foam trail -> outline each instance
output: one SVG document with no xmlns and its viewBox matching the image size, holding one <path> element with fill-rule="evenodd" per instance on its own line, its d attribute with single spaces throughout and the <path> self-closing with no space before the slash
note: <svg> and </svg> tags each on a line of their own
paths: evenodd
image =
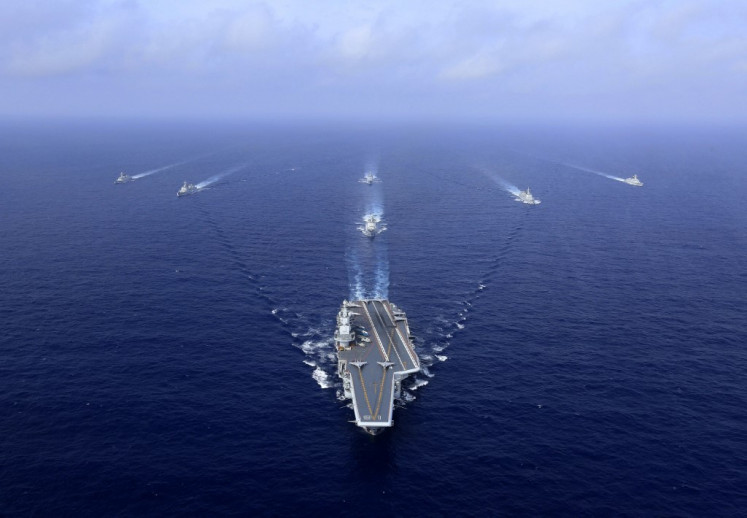
<svg viewBox="0 0 747 518">
<path fill-rule="evenodd" d="M 158 168 L 146 171 L 132 176 L 133 179 L 137 179 L 145 177 L 180 165 L 181 165 L 187 162 L 185 161 L 175 163 L 171 164 Z"/>
<path fill-rule="evenodd" d="M 518 187 L 508 182 L 499 176 L 498 175 L 486 172 L 485 174 L 504 190 L 514 196 L 519 196 L 521 191 Z"/>
<path fill-rule="evenodd" d="M 322 389 L 329 388 L 333 386 L 333 382 L 330 378 L 329 374 L 327 373 L 321 368 L 317 366 L 313 372 L 312 376 L 317 382 Z"/>
<path fill-rule="evenodd" d="M 364 298 L 363 281 L 363 273 L 358 260 L 356 252 L 351 252 L 347 254 L 348 271 L 350 288 L 349 299 L 352 300 L 359 300 Z"/>
<path fill-rule="evenodd" d="M 378 216 L 380 219 L 383 215 L 383 204 L 381 198 L 381 194 L 379 190 L 375 189 L 372 193 L 372 198 L 369 203 L 366 204 L 366 210 L 367 214 L 372 214 Z"/>
<path fill-rule="evenodd" d="M 621 182 L 626 182 L 623 178 L 611 175 L 592 169 L 583 167 L 568 163 L 560 163 L 563 165 L 575 169 L 583 171 L 588 172 L 604 177 Z"/>
<path fill-rule="evenodd" d="M 202 182 L 196 184 L 194 188 L 202 189 L 217 182 L 222 179 L 246 167 L 246 165 L 241 165 L 228 170 L 213 176 Z"/>
<path fill-rule="evenodd" d="M 359 300 L 365 298 L 365 295 L 362 280 L 362 272 L 359 268 L 355 274 L 355 284 L 351 288 L 351 300 Z"/>
<path fill-rule="evenodd" d="M 375 275 L 375 287 L 374 294 L 376 298 L 388 299 L 389 277 L 389 262 L 386 248 L 383 245 L 377 252 L 377 265 Z"/>
<path fill-rule="evenodd" d="M 365 169 L 366 173 L 371 173 L 375 175 L 379 174 L 378 173 L 378 159 L 374 157 L 372 157 L 367 161 Z"/>
</svg>

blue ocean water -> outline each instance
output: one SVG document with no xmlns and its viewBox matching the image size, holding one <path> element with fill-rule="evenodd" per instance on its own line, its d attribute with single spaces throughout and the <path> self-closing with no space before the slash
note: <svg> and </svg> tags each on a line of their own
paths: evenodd
<svg viewBox="0 0 747 518">
<path fill-rule="evenodd" d="M 450 516 L 741 516 L 747 508 L 747 351 L 747 206 L 745 128 L 525 127 L 264 126 L 57 122 L 4 125 L 0 130 L 0 516 L 350 515 Z M 407 312 L 425 370 L 409 381 L 392 429 L 372 438 L 351 424 L 352 411 L 340 397 L 331 338 L 340 300 L 362 290 L 367 295 L 386 295 Z M 379 209 L 389 229 L 371 242 L 356 231 L 363 214 Z M 504 185 L 529 186 L 541 205 L 517 204 Z M 174 196 L 184 180 L 196 183 L 227 174 L 191 197 Z M 122 186 L 112 183 L 121 170 L 133 175 L 166 168 Z M 622 178 L 637 173 L 645 186 L 634 187 L 580 168 Z M 383 180 L 369 187 L 356 181 L 371 169 Z"/>
</svg>

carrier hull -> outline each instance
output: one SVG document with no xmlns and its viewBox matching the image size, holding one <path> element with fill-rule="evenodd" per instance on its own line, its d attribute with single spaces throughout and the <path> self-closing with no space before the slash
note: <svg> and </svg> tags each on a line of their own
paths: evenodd
<svg viewBox="0 0 747 518">
<path fill-rule="evenodd" d="M 407 319 L 404 313 L 386 299 L 366 299 L 355 301 L 344 301 L 337 318 L 337 328 L 335 332 L 335 343 L 338 360 L 338 376 L 342 379 L 344 395 L 352 401 L 356 425 L 373 434 L 393 425 L 394 400 L 400 398 L 402 380 L 420 370 L 420 362 L 412 343 Z"/>
</svg>

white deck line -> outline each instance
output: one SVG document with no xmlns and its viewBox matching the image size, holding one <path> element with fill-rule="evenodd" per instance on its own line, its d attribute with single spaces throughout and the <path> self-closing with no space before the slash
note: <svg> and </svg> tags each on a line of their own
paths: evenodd
<svg viewBox="0 0 747 518">
<path fill-rule="evenodd" d="M 399 361 L 401 366 L 406 370 L 406 367 L 399 354 L 397 350 L 397 348 L 396 344 L 393 344 L 393 349 L 398 358 Z M 384 321 L 375 305 L 374 307 L 379 318 L 382 324 L 386 327 Z M 392 322 L 395 328 L 396 331 L 397 329 L 396 322 L 392 318 Z M 384 305 L 386 309 L 386 304 L 381 304 Z M 387 315 L 389 315 L 388 311 L 387 310 Z M 386 361 L 389 361 L 388 357 Z"/>
<path fill-rule="evenodd" d="M 413 368 L 401 371 L 393 371 L 389 383 L 389 392 L 388 404 L 383 401 L 385 410 L 388 406 L 387 420 L 362 420 L 362 407 L 360 413 L 358 402 L 360 395 L 356 389 L 356 378 L 353 373 L 351 362 L 346 362 L 345 371 L 351 382 L 351 393 L 356 425 L 365 429 L 392 427 L 393 423 L 394 400 L 393 396 L 395 383 L 410 374 L 420 371 L 418 355 L 413 356 L 414 350 L 409 340 L 409 330 L 405 318 L 404 323 L 404 330 L 398 327 L 398 323 L 394 316 L 390 301 L 382 299 L 366 299 L 357 304 L 351 304 L 350 307 L 362 307 L 365 314 L 352 313 L 363 316 L 367 319 L 385 362 L 390 360 L 376 324 L 373 320 L 373 315 L 366 306 L 369 302 L 373 304 L 378 321 L 386 332 L 386 338 L 392 336 L 385 319 L 374 302 L 379 302 L 385 307 L 386 315 L 394 325 L 397 337 L 401 341 L 413 363 Z M 393 338 L 391 342 L 402 368 L 406 368 L 397 350 L 398 346 Z M 365 392 L 365 380 L 360 380 L 360 389 Z M 385 393 L 383 384 L 380 388 L 379 398 Z M 362 367 L 356 367 L 360 374 Z M 407 339 L 402 335 L 408 333 Z M 338 351 L 338 362 L 340 357 Z"/>
<path fill-rule="evenodd" d="M 369 312 L 366 303 L 364 303 L 363 308 L 370 323 L 373 333 L 376 335 L 377 343 L 382 353 L 382 357 L 385 358 L 385 361 L 389 361 L 389 357 L 383 347 L 383 343 L 379 335 L 375 325 Z"/>
<path fill-rule="evenodd" d="M 352 372 L 348 370 L 350 374 L 351 378 L 351 391 L 353 407 L 356 420 L 358 425 L 361 426 L 362 421 L 360 419 L 356 397 L 355 386 L 354 382 L 352 379 Z"/>
<path fill-rule="evenodd" d="M 376 421 L 362 421 L 360 426 L 367 428 L 376 428 L 393 427 L 393 397 L 389 401 L 388 419 L 386 421 L 382 420 Z M 392 376 L 389 391 L 390 389 L 390 394 L 393 394 L 394 386 L 394 376 Z"/>
<path fill-rule="evenodd" d="M 409 357 L 412 362 L 414 367 L 419 367 L 419 363 L 410 347 L 409 338 L 405 339 L 402 334 L 395 318 L 390 306 L 385 306 L 387 310 L 388 314 L 395 325 L 398 334 L 401 340 L 404 345 Z"/>
<path fill-rule="evenodd" d="M 351 391 L 353 407 L 357 426 L 364 428 L 376 428 L 393 427 L 393 398 L 390 398 L 388 406 L 388 416 L 387 420 L 365 420 L 361 419 L 361 414 L 359 414 L 356 396 L 356 391 L 354 377 L 351 371 L 348 370 L 351 376 Z M 394 387 L 394 375 L 392 375 L 389 389 L 389 393 L 393 395 Z M 361 389 L 365 391 L 365 389 L 361 384 Z M 383 387 L 379 389 L 383 391 Z"/>
</svg>

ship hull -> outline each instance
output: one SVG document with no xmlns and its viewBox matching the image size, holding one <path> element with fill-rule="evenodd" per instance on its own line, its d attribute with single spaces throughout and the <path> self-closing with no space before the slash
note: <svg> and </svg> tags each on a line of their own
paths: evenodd
<svg viewBox="0 0 747 518">
<path fill-rule="evenodd" d="M 393 425 L 393 402 L 400 397 L 402 380 L 420 370 L 420 363 L 411 340 L 408 322 L 404 313 L 386 299 L 365 299 L 349 302 L 345 301 L 338 316 L 338 327 L 335 334 L 335 343 L 338 360 L 338 375 L 343 381 L 343 394 L 352 401 L 356 424 L 367 432 L 374 435 Z"/>
</svg>

